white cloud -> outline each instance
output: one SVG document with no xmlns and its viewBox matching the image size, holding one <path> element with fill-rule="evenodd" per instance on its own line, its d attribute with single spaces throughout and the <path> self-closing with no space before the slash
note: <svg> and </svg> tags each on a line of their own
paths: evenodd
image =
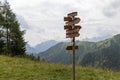
<svg viewBox="0 0 120 80">
<path fill-rule="evenodd" d="M 23 27 L 22 28 L 27 30 L 25 37 L 26 41 L 30 41 L 28 42 L 32 45 L 35 45 L 44 41 L 52 39 L 57 40 L 63 40 L 65 37 L 65 31 L 63 28 L 63 27 L 65 24 L 64 20 L 63 22 L 63 17 L 67 15 L 67 13 L 74 12 L 72 11 L 76 11 L 78 12 L 78 16 L 82 19 L 81 20 L 80 24 L 82 25 L 82 29 L 80 30 L 81 36 L 78 38 L 76 39 L 85 39 L 100 38 L 104 37 L 104 38 L 111 35 L 118 34 L 120 29 L 119 16 L 120 18 L 120 9 L 118 8 L 120 4 L 119 0 L 63 0 L 65 1 L 61 0 L 8 0 L 10 3 L 13 10 L 17 15 L 22 17 L 23 21 L 20 21 Z M 110 15 L 114 15 L 114 17 L 107 17 Z"/>
<path fill-rule="evenodd" d="M 114 0 L 113 2 L 106 6 L 103 10 L 104 15 L 107 17 L 113 17 L 120 13 L 120 0 Z"/>
</svg>

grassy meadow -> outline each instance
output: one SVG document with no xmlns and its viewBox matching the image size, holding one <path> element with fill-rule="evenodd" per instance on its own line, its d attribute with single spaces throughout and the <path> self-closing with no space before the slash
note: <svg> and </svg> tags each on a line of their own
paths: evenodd
<svg viewBox="0 0 120 80">
<path fill-rule="evenodd" d="M 20 58 L 16 57 L 2 56 L 1 54 L 0 59 L 0 80 L 72 80 L 72 69 L 71 65 L 65 65 L 59 64 L 55 64 L 43 61 L 39 61 L 31 60 L 27 58 Z M 120 80 L 120 72 L 116 72 L 104 70 L 91 68 L 79 67 L 77 65 L 76 70 L 76 80 Z"/>
</svg>

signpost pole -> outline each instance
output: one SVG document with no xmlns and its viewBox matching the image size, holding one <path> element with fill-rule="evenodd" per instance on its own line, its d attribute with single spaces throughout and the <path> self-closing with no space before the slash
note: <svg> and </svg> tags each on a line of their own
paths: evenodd
<svg viewBox="0 0 120 80">
<path fill-rule="evenodd" d="M 73 70 L 73 80 L 75 80 L 75 36 L 73 39 L 73 51 L 72 58 Z"/>
<path fill-rule="evenodd" d="M 72 57 L 72 61 L 73 73 L 72 71 L 73 75 L 73 80 L 75 80 L 75 37 L 73 37 L 73 42 L 72 40 L 73 44 L 73 50 L 72 48 L 73 52 Z M 73 15 L 72 19 L 74 20 L 75 18 Z M 73 24 L 72 27 L 73 28 L 76 26 Z"/>
</svg>

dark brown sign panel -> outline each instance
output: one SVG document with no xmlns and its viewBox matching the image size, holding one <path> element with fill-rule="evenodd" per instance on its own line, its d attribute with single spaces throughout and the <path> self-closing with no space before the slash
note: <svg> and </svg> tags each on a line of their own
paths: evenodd
<svg viewBox="0 0 120 80">
<path fill-rule="evenodd" d="M 75 18 L 74 20 L 67 22 L 66 23 L 66 24 L 71 25 L 76 24 L 80 22 L 80 18 Z"/>
<path fill-rule="evenodd" d="M 67 38 L 79 37 L 80 34 L 79 33 L 76 33 L 72 34 L 66 35 L 66 39 Z"/>
<path fill-rule="evenodd" d="M 64 28 L 65 30 L 70 29 L 72 29 L 72 26 L 68 25 L 65 25 Z"/>
<path fill-rule="evenodd" d="M 65 25 L 64 28 L 66 30 L 71 30 L 72 28 L 72 26 L 70 25 Z M 73 29 L 81 29 L 81 26 L 79 25 L 75 25 Z"/>
<path fill-rule="evenodd" d="M 73 46 L 68 46 L 67 45 L 66 50 L 73 50 Z M 78 49 L 78 46 L 75 46 L 75 49 Z"/>
<path fill-rule="evenodd" d="M 71 21 L 73 19 L 69 17 L 64 17 L 64 21 Z"/>
<path fill-rule="evenodd" d="M 80 29 L 83 28 L 79 25 L 75 25 L 74 28 L 76 29 Z"/>
<path fill-rule="evenodd" d="M 66 35 L 77 33 L 78 33 L 80 29 L 78 27 L 78 29 L 66 30 Z"/>
<path fill-rule="evenodd" d="M 77 16 L 77 12 L 71 12 L 73 13 L 69 13 L 68 16 L 68 17 L 72 17 Z"/>
</svg>

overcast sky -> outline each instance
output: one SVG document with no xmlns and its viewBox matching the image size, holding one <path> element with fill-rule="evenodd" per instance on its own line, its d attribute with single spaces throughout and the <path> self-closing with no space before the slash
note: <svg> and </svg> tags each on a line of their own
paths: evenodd
<svg viewBox="0 0 120 80">
<path fill-rule="evenodd" d="M 90 40 L 92 41 L 105 39 L 112 36 L 113 35 L 120 33 L 120 0 L 8 0 L 14 13 L 16 14 L 19 20 L 22 29 L 26 30 L 25 39 L 30 45 L 34 46 L 44 41 L 51 40 L 55 40 L 59 41 L 66 40 L 70 40 L 65 38 L 65 32 L 64 28 L 65 22 L 63 21 L 63 17 L 67 15 L 69 13 L 77 11 L 78 13 L 78 17 L 82 18 L 81 19 L 81 22 L 78 24 L 82 26 L 82 30 L 81 28 L 80 33 L 81 34 L 79 38 L 76 39 L 81 40 Z"/>
</svg>

